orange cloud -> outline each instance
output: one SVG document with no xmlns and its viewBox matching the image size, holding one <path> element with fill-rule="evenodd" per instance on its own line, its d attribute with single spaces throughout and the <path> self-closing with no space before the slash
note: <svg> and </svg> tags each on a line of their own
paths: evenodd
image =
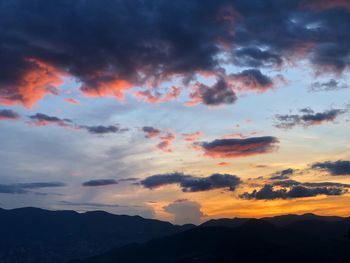
<svg viewBox="0 0 350 263">
<path fill-rule="evenodd" d="M 133 94 L 138 98 L 144 99 L 146 102 L 154 104 L 167 102 L 177 98 L 181 93 L 181 89 L 179 87 L 173 86 L 168 93 L 164 94 L 164 95 L 158 92 L 153 89 L 149 89 L 144 91 L 138 91 Z"/>
<path fill-rule="evenodd" d="M 23 73 L 19 80 L 17 85 L 12 87 L 6 87 L 5 90 L 10 91 L 8 94 L 0 94 L 0 104 L 9 105 L 17 104 L 19 103 L 24 105 L 25 107 L 30 108 L 38 101 L 48 94 L 55 94 L 57 93 L 56 89 L 64 83 L 63 77 L 64 73 L 56 68 L 42 61 L 35 59 L 30 58 L 26 60 L 30 66 L 28 70 Z"/>
<path fill-rule="evenodd" d="M 84 84 L 81 88 L 81 89 L 86 96 L 97 97 L 108 96 L 115 97 L 122 101 L 124 100 L 124 94 L 126 90 L 131 89 L 134 85 L 128 81 L 120 79 L 118 80 L 100 81 L 96 81 L 92 87 L 92 85 Z"/>
</svg>

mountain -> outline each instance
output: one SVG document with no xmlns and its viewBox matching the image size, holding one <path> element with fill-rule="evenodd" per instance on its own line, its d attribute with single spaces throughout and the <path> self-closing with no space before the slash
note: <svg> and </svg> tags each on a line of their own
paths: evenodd
<svg viewBox="0 0 350 263">
<path fill-rule="evenodd" d="M 279 216 L 261 218 L 261 220 L 272 223 L 273 225 L 280 226 L 285 226 L 296 222 L 303 221 L 307 221 L 314 220 L 328 222 L 338 222 L 343 220 L 346 218 L 334 216 L 320 216 L 310 213 L 299 215 L 291 214 Z M 222 219 L 213 219 L 206 222 L 201 225 L 206 227 L 213 226 L 236 227 L 242 225 L 253 218 L 235 218 L 231 219 L 227 218 Z"/>
<path fill-rule="evenodd" d="M 82 258 L 102 253 L 112 248 L 119 247 L 131 243 L 144 242 L 159 237 L 174 234 L 193 227 L 192 225 L 180 226 L 172 225 L 171 223 L 148 219 L 136 216 L 115 215 L 100 211 L 82 213 L 78 213 L 74 211 L 51 211 L 34 208 L 21 208 L 9 210 L 0 209 L 0 263 L 63 263 L 75 258 Z"/>
<path fill-rule="evenodd" d="M 84 263 L 132 263 L 137 262 L 168 263 L 267 262 L 340 262 L 350 254 L 350 242 L 345 236 L 350 229 L 350 219 L 338 217 L 323 217 L 311 214 L 299 215 L 290 215 L 257 219 L 243 218 L 211 220 L 197 227 L 193 225 L 176 226 L 171 223 L 148 219 L 137 216 L 114 215 L 101 211 L 78 213 L 74 211 L 51 211 L 35 208 L 22 208 L 9 210 L 0 209 L 0 263 L 63 263 L 67 262 Z"/>
<path fill-rule="evenodd" d="M 343 217 L 333 216 L 321 216 L 310 213 L 305 213 L 307 214 L 299 215 L 291 214 L 279 216 L 269 217 L 265 217 L 261 219 L 265 221 L 266 221 L 278 226 L 285 226 L 292 223 L 303 221 L 313 221 L 334 222 L 338 222 L 344 220 L 344 218 Z"/>
<path fill-rule="evenodd" d="M 249 219 L 239 226 L 233 227 L 214 226 L 210 227 L 201 226 L 178 234 L 157 239 L 141 244 L 133 244 L 115 249 L 96 257 L 76 261 L 72 263 L 113 263 L 122 262 L 132 263 L 141 262 L 164 263 L 193 263 L 264 262 L 323 262 L 327 263 L 342 262 L 350 253 L 350 241 L 344 236 L 350 228 L 350 219 L 344 219 L 332 222 L 321 220 L 295 221 L 287 226 L 278 226 L 261 219 Z"/>
</svg>

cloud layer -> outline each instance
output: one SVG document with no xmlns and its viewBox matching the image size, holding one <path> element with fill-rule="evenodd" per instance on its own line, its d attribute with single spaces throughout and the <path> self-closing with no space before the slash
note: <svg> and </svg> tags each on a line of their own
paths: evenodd
<svg viewBox="0 0 350 263">
<path fill-rule="evenodd" d="M 3 120 L 15 120 L 20 118 L 20 115 L 16 112 L 12 110 L 6 109 L 0 109 L 0 121 Z"/>
<path fill-rule="evenodd" d="M 207 191 L 217 189 L 227 189 L 230 191 L 234 191 L 239 184 L 241 183 L 240 178 L 234 175 L 226 174 L 213 174 L 207 177 L 197 177 L 180 173 L 172 173 L 168 174 L 162 174 L 150 176 L 140 182 L 145 187 L 150 189 L 154 189 L 163 186 L 172 184 L 176 184 L 180 186 L 183 192 L 192 192 Z"/>
<path fill-rule="evenodd" d="M 264 154 L 273 152 L 279 142 L 277 138 L 270 136 L 263 137 L 254 137 L 243 139 L 219 139 L 209 142 L 196 142 L 194 146 L 203 151 L 205 156 L 215 158 L 234 158 L 250 156 L 260 154 Z"/>
<path fill-rule="evenodd" d="M 302 126 L 306 127 L 310 126 L 319 125 L 326 122 L 331 122 L 335 121 L 337 117 L 347 112 L 347 110 L 339 109 L 335 109 L 327 110 L 323 112 L 315 112 L 309 108 L 304 109 L 300 110 L 300 114 L 288 115 L 275 115 L 276 122 L 275 127 L 283 129 L 288 129 L 292 128 L 296 126 Z"/>
<path fill-rule="evenodd" d="M 196 202 L 184 199 L 180 199 L 180 200 L 173 201 L 175 202 L 169 204 L 163 208 L 164 211 L 174 215 L 174 222 L 181 225 L 190 223 L 199 224 L 201 220 L 201 219 L 204 215 L 202 211 L 200 210 L 201 208 L 200 204 Z"/>
<path fill-rule="evenodd" d="M 261 200 L 288 199 L 310 197 L 312 197 L 320 195 L 337 196 L 345 194 L 347 191 L 342 188 L 336 187 L 307 187 L 300 185 L 293 186 L 288 189 L 284 188 L 278 189 L 274 189 L 273 185 L 267 184 L 258 190 L 254 190 L 251 192 L 246 192 L 240 195 L 240 198 L 250 200 L 252 199 Z"/>
<path fill-rule="evenodd" d="M 0 184 L 0 193 L 11 194 L 24 194 L 32 192 L 30 191 L 32 190 L 45 188 L 49 188 L 62 187 L 66 186 L 64 183 L 60 182 L 37 182 L 33 183 L 27 183 L 7 184 Z"/>
<path fill-rule="evenodd" d="M 348 4 L 339 5 L 340 1 L 287 0 L 282 2 L 278 0 L 263 0 L 253 1 L 229 0 L 207 1 L 195 0 L 191 1 L 181 0 L 175 2 L 152 0 L 146 2 L 109 0 L 102 6 L 98 0 L 84 1 L 75 1 L 63 0 L 58 4 L 42 0 L 35 1 L 15 0 L 10 2 L 2 0 L 0 17 L 1 39 L 1 47 L 0 104 L 20 104 L 29 107 L 48 94 L 57 95 L 65 77 L 74 77 L 80 84 L 80 90 L 88 96 L 112 96 L 123 100 L 125 92 L 137 86 L 146 85 L 156 87 L 174 77 L 180 78 L 184 84 L 195 81 L 198 74 L 224 75 L 222 68 L 224 64 L 254 67 L 231 76 L 249 89 L 263 91 L 271 86 L 270 78 L 264 76 L 255 67 L 281 67 L 297 58 L 304 57 L 319 70 L 343 72 L 350 64 L 350 34 L 347 26 L 350 22 Z M 220 82 L 217 87 L 206 89 L 202 97 L 205 103 L 214 104 L 221 102 L 230 103 L 236 99 Z M 216 90 L 217 94 L 209 94 Z"/>
<path fill-rule="evenodd" d="M 329 173 L 334 176 L 343 176 L 350 175 L 350 161 L 344 160 L 338 160 L 338 161 L 331 162 L 333 161 L 318 162 L 311 165 L 311 168 L 323 171 L 327 171 Z"/>
<path fill-rule="evenodd" d="M 97 180 L 93 180 L 87 181 L 81 184 L 84 186 L 93 187 L 103 186 L 112 185 L 118 184 L 118 182 L 116 180 L 112 179 L 95 179 Z"/>
</svg>

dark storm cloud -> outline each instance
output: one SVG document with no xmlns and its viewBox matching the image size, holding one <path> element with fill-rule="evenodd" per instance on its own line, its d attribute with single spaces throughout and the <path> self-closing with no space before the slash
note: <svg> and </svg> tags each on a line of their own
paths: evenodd
<svg viewBox="0 0 350 263">
<path fill-rule="evenodd" d="M 83 186 L 94 187 L 102 186 L 113 185 L 118 184 L 118 182 L 116 180 L 112 179 L 95 179 L 97 180 L 93 180 L 87 181 L 82 184 Z"/>
<path fill-rule="evenodd" d="M 340 71 L 344 70 L 349 63 L 349 49 L 350 33 L 345 30 L 350 21 L 349 14 L 349 10 L 336 8 L 322 11 L 304 7 L 308 1 L 289 0 L 291 1 L 271 1 L 258 1 L 250 2 L 237 1 L 236 7 L 243 18 L 236 31 L 235 38 L 236 43 L 242 47 L 265 47 L 265 50 L 271 51 L 292 61 L 301 57 L 307 57 L 316 66 L 323 69 L 330 69 Z"/>
<path fill-rule="evenodd" d="M 311 168 L 323 171 L 327 171 L 328 172 L 332 175 L 335 176 L 339 176 L 350 175 L 350 161 L 340 160 L 336 161 L 333 161 L 335 162 L 329 161 L 323 162 L 319 162 L 312 164 Z"/>
<path fill-rule="evenodd" d="M 11 2 L 1 1 L 0 16 L 1 40 L 1 50 L 2 73 L 0 79 L 2 101 L 7 103 L 19 102 L 31 107 L 32 101 L 41 98 L 22 94 L 31 91 L 30 76 L 45 72 L 47 80 L 43 82 L 41 93 L 45 93 L 50 86 L 56 87 L 59 81 L 58 72 L 62 71 L 77 78 L 81 83 L 81 90 L 90 95 L 110 95 L 121 97 L 124 90 L 150 79 L 163 79 L 172 74 L 190 75 L 199 69 L 212 71 L 218 67 L 216 56 L 220 50 L 218 41 L 232 41 L 231 27 L 232 23 L 220 16 L 221 10 L 227 1 L 212 2 L 208 1 L 186 1 L 182 0 L 173 2 L 153 0 L 147 2 L 135 0 L 129 1 L 108 0 L 102 4 L 99 0 L 85 1 L 73 1 L 65 0 L 55 3 L 41 0 L 31 1 L 16 0 Z"/>
<path fill-rule="evenodd" d="M 280 171 L 274 173 L 270 178 L 272 180 L 276 180 L 289 179 L 289 177 L 295 173 L 295 170 L 291 168 L 290 168 Z"/>
<path fill-rule="evenodd" d="M 308 108 L 300 110 L 300 114 L 278 115 L 274 116 L 276 121 L 275 126 L 282 129 L 289 129 L 299 125 L 306 127 L 311 126 L 318 125 L 327 122 L 331 122 L 335 121 L 337 117 L 347 112 L 347 110 L 339 109 L 335 109 L 327 110 L 323 112 L 314 112 L 311 108 Z"/>
<path fill-rule="evenodd" d="M 231 139 L 219 139 L 209 142 L 196 142 L 194 145 L 202 150 L 203 150 L 205 156 L 216 158 L 233 158 L 249 156 L 253 155 L 269 153 L 273 152 L 276 148 L 276 146 L 279 142 L 277 138 L 269 136 L 263 137 L 254 137 L 243 139 L 229 138 Z"/>
<path fill-rule="evenodd" d="M 94 134 L 100 134 L 117 133 L 122 133 L 129 130 L 126 128 L 120 128 L 120 127 L 116 125 L 102 126 L 104 125 L 90 126 L 81 125 L 83 126 L 78 126 L 82 129 L 84 129 L 88 131 L 89 133 Z"/>
<path fill-rule="evenodd" d="M 190 175 L 186 175 L 182 173 L 172 173 L 170 174 L 162 174 L 150 176 L 145 179 L 141 181 L 141 185 L 147 188 L 152 189 L 171 184 L 176 184 L 180 186 L 183 192 L 188 192 L 209 191 L 209 190 L 226 188 L 230 191 L 234 191 L 241 182 L 238 176 L 227 174 L 213 174 L 207 177 L 197 177 Z"/>
<path fill-rule="evenodd" d="M 311 84 L 309 89 L 311 92 L 330 91 L 340 90 L 350 88 L 350 86 L 344 83 L 340 83 L 340 82 L 333 79 L 330 80 L 326 82 L 320 82 L 318 81 Z"/>
<path fill-rule="evenodd" d="M 197 100 L 202 102 L 202 103 L 207 105 L 214 106 L 225 104 L 233 104 L 237 99 L 236 95 L 232 88 L 225 80 L 221 79 L 220 78 L 214 85 L 210 87 L 204 84 L 200 83 L 195 86 L 196 90 L 190 95 L 193 100 Z"/>
<path fill-rule="evenodd" d="M 288 199 L 310 197 L 312 197 L 320 195 L 337 196 L 345 194 L 347 191 L 342 188 L 334 187 L 306 187 L 301 185 L 293 186 L 288 189 L 284 188 L 280 189 L 276 189 L 271 185 L 267 184 L 258 190 L 254 190 L 251 192 L 246 192 L 240 195 L 240 198 L 249 200 L 253 199 L 260 200 Z"/>
<path fill-rule="evenodd" d="M 13 194 L 22 194 L 31 193 L 30 190 L 35 189 L 49 188 L 62 187 L 66 186 L 67 185 L 61 182 L 36 182 L 34 183 L 27 183 L 7 184 L 0 184 L 0 193 Z"/>
<path fill-rule="evenodd" d="M 16 112 L 12 110 L 6 109 L 0 109 L 0 120 L 15 120 L 20 118 L 20 115 Z"/>
<path fill-rule="evenodd" d="M 102 5 L 100 0 L 80 1 L 63 0 L 58 2 L 39 0 L 0 0 L 0 28 L 2 33 L 0 37 L 0 68 L 0 103 L 5 104 L 21 103 L 29 108 L 47 94 L 57 94 L 57 88 L 62 84 L 64 76 L 74 76 L 81 84 L 81 90 L 90 96 L 115 96 L 122 99 L 124 91 L 136 85 L 141 85 L 150 80 L 157 84 L 175 75 L 180 76 L 187 80 L 197 73 L 206 71 L 216 74 L 222 66 L 220 55 L 229 53 L 231 58 L 228 62 L 252 66 L 279 66 L 284 61 L 302 57 L 308 59 L 320 69 L 342 71 L 350 64 L 350 33 L 348 29 L 350 23 L 349 8 L 335 8 L 333 4 L 321 9 L 308 5 L 306 0 L 259 0 L 253 1 L 231 0 L 192 0 L 165 1 L 153 0 L 106 0 Z M 266 79 L 262 78 L 251 71 L 248 76 L 259 83 L 266 83 Z"/>
</svg>

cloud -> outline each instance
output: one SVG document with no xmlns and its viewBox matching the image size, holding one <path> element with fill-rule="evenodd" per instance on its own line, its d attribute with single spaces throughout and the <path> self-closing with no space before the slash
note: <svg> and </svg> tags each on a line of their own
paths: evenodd
<svg viewBox="0 0 350 263">
<path fill-rule="evenodd" d="M 45 188 L 58 187 L 62 187 L 66 186 L 66 184 L 61 182 L 37 182 L 33 183 L 26 183 L 16 184 L 22 188 L 27 189 L 36 189 Z"/>
<path fill-rule="evenodd" d="M 313 82 L 310 86 L 309 91 L 313 92 L 330 91 L 335 91 L 350 88 L 350 86 L 344 83 L 341 83 L 333 79 L 330 80 L 326 82 L 322 82 L 316 81 L 318 82 Z"/>
<path fill-rule="evenodd" d="M 151 139 L 155 138 L 159 138 L 161 140 L 160 141 L 156 146 L 156 148 L 165 152 L 171 153 L 173 151 L 172 146 L 173 143 L 176 138 L 176 134 L 172 132 L 164 132 L 163 135 L 161 130 L 151 126 L 145 126 L 140 129 L 145 133 L 146 133 L 145 138 Z"/>
<path fill-rule="evenodd" d="M 213 141 L 209 142 L 195 142 L 193 145 L 203 151 L 205 156 L 215 158 L 234 158 L 243 157 L 261 154 L 270 153 L 276 150 L 276 146 L 279 142 L 277 138 L 269 136 L 263 137 L 253 137 L 242 139 L 236 139 L 238 138 L 230 139 L 217 139 Z"/>
<path fill-rule="evenodd" d="M 289 199 L 310 197 L 319 196 L 317 195 L 337 196 L 345 194 L 347 191 L 342 188 L 334 187 L 307 187 L 299 185 L 290 187 L 289 189 L 283 188 L 279 189 L 275 189 L 272 185 L 267 184 L 258 190 L 254 190 L 251 192 L 246 192 L 240 195 L 240 198 L 250 200 L 252 199 L 261 200 Z"/>
<path fill-rule="evenodd" d="M 221 166 L 227 166 L 231 164 L 227 162 L 226 162 L 221 162 L 216 165 Z"/>
<path fill-rule="evenodd" d="M 337 183 L 333 182 L 300 182 L 293 180 L 282 180 L 284 181 L 279 181 L 273 182 L 273 186 L 289 187 L 296 186 L 315 187 L 331 187 L 346 188 L 350 188 L 350 184 Z"/>
<path fill-rule="evenodd" d="M 253 68 L 262 67 L 278 67 L 282 66 L 283 62 L 283 60 L 281 56 L 272 52 L 272 51 L 267 50 L 263 50 L 258 47 L 241 47 L 234 51 L 234 59 L 235 63 L 241 66 L 248 67 L 255 67 Z"/>
<path fill-rule="evenodd" d="M 339 160 L 332 162 L 333 161 L 318 162 L 311 165 L 311 168 L 314 169 L 324 171 L 326 171 L 331 174 L 329 175 L 338 176 L 343 176 L 350 175 L 350 161 L 340 160 Z"/>
<path fill-rule="evenodd" d="M 185 133 L 181 135 L 184 137 L 185 141 L 192 142 L 197 140 L 204 135 L 203 134 L 203 133 L 199 131 L 192 133 Z"/>
<path fill-rule="evenodd" d="M 151 139 L 149 138 L 154 138 L 159 136 L 161 132 L 160 130 L 154 127 L 148 126 L 144 126 L 143 128 L 142 126 L 142 131 L 147 134 L 146 135 L 145 137 Z"/>
<path fill-rule="evenodd" d="M 270 178 L 272 180 L 278 180 L 289 179 L 289 177 L 295 173 L 295 170 L 291 168 L 290 168 L 280 171 L 274 173 Z"/>
<path fill-rule="evenodd" d="M 304 7 L 316 10 L 318 11 L 330 9 L 346 9 L 350 10 L 350 5 L 349 1 L 345 0 L 306 0 L 305 2 L 304 0 L 303 7 Z"/>
<path fill-rule="evenodd" d="M 261 73 L 261 71 L 257 69 L 248 69 L 238 73 L 229 75 L 228 78 L 230 82 L 233 82 L 233 85 L 243 90 L 252 90 L 258 92 L 264 92 L 272 88 L 274 83 L 273 82 L 271 78 Z"/>
<path fill-rule="evenodd" d="M 171 203 L 169 204 L 163 208 L 164 211 L 173 215 L 174 215 L 174 223 L 177 224 L 181 225 L 191 223 L 195 224 L 199 224 L 204 214 L 201 210 L 201 205 L 198 203 L 193 201 L 187 200 L 178 200 Z"/>
<path fill-rule="evenodd" d="M 3 56 L 4 60 L 3 63 L 9 63 L 3 73 L 4 73 L 0 79 L 0 104 L 11 105 L 20 103 L 29 108 L 37 101 L 41 99 L 48 94 L 56 94 L 56 88 L 63 84 L 63 73 L 59 71 L 56 67 L 49 64 L 39 59 L 30 58 L 26 57 L 19 58 L 20 54 L 13 54 L 15 51 L 10 52 Z M 4 37 L 5 38 L 9 37 L 6 33 Z M 7 51 L 2 48 L 2 51 Z M 10 57 L 12 54 L 14 57 Z"/>
<path fill-rule="evenodd" d="M 29 116 L 30 121 L 29 124 L 32 125 L 36 126 L 40 126 L 57 125 L 63 127 L 72 127 L 74 126 L 73 122 L 69 119 L 62 119 L 54 116 L 50 116 L 42 113 L 37 113 L 34 115 Z"/>
<path fill-rule="evenodd" d="M 57 125 L 61 127 L 67 128 L 82 129 L 92 134 L 99 134 L 118 133 L 122 133 L 130 130 L 127 128 L 121 128 L 120 126 L 116 125 L 110 125 L 106 126 L 102 125 L 91 126 L 87 125 L 79 125 L 73 122 L 72 120 L 68 119 L 62 119 L 58 117 L 54 116 L 50 116 L 42 113 L 37 113 L 37 114 L 29 116 L 30 121 L 29 122 L 30 125 L 36 126 L 40 126 Z"/>
<path fill-rule="evenodd" d="M 78 206 L 84 207 L 105 208 L 118 208 L 121 206 L 117 204 L 107 204 L 101 203 L 83 202 L 78 202 L 62 201 L 58 201 L 57 203 L 58 205 L 69 206 L 80 207 Z"/>
<path fill-rule="evenodd" d="M 188 2 L 183 0 L 175 3 L 154 1 L 143 3 L 135 3 L 127 1 L 111 1 L 101 6 L 99 0 L 76 2 L 65 1 L 59 6 L 42 0 L 37 3 L 15 0 L 11 4 L 3 6 L 0 27 L 9 29 L 2 33 L 2 45 L 0 50 L 3 71 L 0 81 L 0 95 L 2 103 L 21 103 L 29 107 L 47 94 L 49 87 L 58 87 L 62 84 L 64 75 L 74 77 L 81 85 L 80 90 L 89 96 L 112 96 L 122 99 L 127 90 L 150 82 L 157 83 L 165 81 L 175 75 L 186 78 L 200 70 L 214 71 L 219 63 L 216 57 L 222 49 L 219 44 L 220 41 L 228 42 L 233 37 L 230 28 L 234 22 L 219 18 L 220 12 L 226 1 L 216 4 L 199 1 Z M 118 10 L 123 16 L 110 10 Z M 42 21 L 46 21 L 44 28 Z"/>
<path fill-rule="evenodd" d="M 160 137 L 161 141 L 162 142 L 158 143 L 156 147 L 161 150 L 165 152 L 172 152 L 172 144 L 175 139 L 176 139 L 176 135 L 174 133 L 170 132 L 169 132 L 164 135 Z"/>
<path fill-rule="evenodd" d="M 144 100 L 149 103 L 155 104 L 160 103 L 164 103 L 175 99 L 179 97 L 181 93 L 181 88 L 174 86 L 170 88 L 170 89 L 167 93 L 163 94 L 157 90 L 155 89 L 149 89 L 142 91 L 136 91 L 134 94 L 135 96 Z"/>
<path fill-rule="evenodd" d="M 276 122 L 275 127 L 282 129 L 288 129 L 292 128 L 296 126 L 302 126 L 307 127 L 321 124 L 327 122 L 335 122 L 336 118 L 343 114 L 347 112 L 347 110 L 337 109 L 333 109 L 322 112 L 315 113 L 312 109 L 308 108 L 300 110 L 300 114 L 290 115 L 276 115 L 275 118 Z"/>
<path fill-rule="evenodd" d="M 118 184 L 118 182 L 116 180 L 112 179 L 97 179 L 95 180 L 91 180 L 87 181 L 82 184 L 83 186 L 92 187 L 105 186 Z"/>
<path fill-rule="evenodd" d="M 152 189 L 171 184 L 176 184 L 180 186 L 183 192 L 190 192 L 207 191 L 217 189 L 227 189 L 230 191 L 234 191 L 241 182 L 240 178 L 234 175 L 226 174 L 213 174 L 207 177 L 197 177 L 190 175 L 184 175 L 186 174 L 175 172 L 177 173 L 163 174 L 155 175 L 148 177 L 141 181 L 141 185 L 147 188 Z"/>
<path fill-rule="evenodd" d="M 12 110 L 6 109 L 0 109 L 0 121 L 3 120 L 16 120 L 20 118 L 20 115 L 16 112 Z"/>
<path fill-rule="evenodd" d="M 156 0 L 138 3 L 122 0 L 112 0 L 102 6 L 98 0 L 72 2 L 65 0 L 59 6 L 45 0 L 33 1 L 13 0 L 10 4 L 2 5 L 0 27 L 7 29 L 2 32 L 0 52 L 2 73 L 0 79 L 0 104 L 22 104 L 28 108 L 48 94 L 55 94 L 67 76 L 75 78 L 80 85 L 80 90 L 87 96 L 112 96 L 120 99 L 124 99 L 124 93 L 135 87 L 146 86 L 157 87 L 173 78 L 179 78 L 183 83 L 190 82 L 201 72 L 208 72 L 217 76 L 224 64 L 257 67 L 279 67 L 286 61 L 303 58 L 308 59 L 316 68 L 341 72 L 349 66 L 350 49 L 349 44 L 350 34 L 347 27 L 350 21 L 348 4 L 347 0 L 325 1 L 286 0 L 282 3 L 278 0 L 254 1 L 250 2 L 225 0 L 209 1 L 194 0 L 189 2 L 185 0 L 160 2 Z M 251 69 L 233 77 L 243 80 L 252 90 L 264 91 L 271 87 L 269 81 L 257 74 L 257 69 Z M 147 101 L 162 100 L 158 95 L 143 93 Z"/>
<path fill-rule="evenodd" d="M 120 127 L 116 125 L 102 126 L 104 125 L 90 126 L 82 125 L 78 127 L 86 130 L 90 133 L 93 134 L 99 134 L 118 133 L 122 133 L 129 130 L 128 128 L 120 128 Z"/>
<path fill-rule="evenodd" d="M 132 178 L 127 178 L 119 179 L 118 182 L 132 182 L 140 180 L 138 179 L 140 178 L 136 178 L 130 177 Z"/>
<path fill-rule="evenodd" d="M 0 184 L 0 193 L 11 194 L 24 194 L 31 193 L 31 191 L 29 190 L 47 188 L 62 187 L 66 186 L 66 184 L 61 182 L 35 182 L 33 183 L 27 183 L 7 184 Z"/>
<path fill-rule="evenodd" d="M 65 98 L 65 102 L 68 102 L 66 103 L 77 105 L 75 104 L 80 104 L 80 102 L 75 99 L 71 98 L 67 98 L 66 100 Z"/>
<path fill-rule="evenodd" d="M 202 103 L 211 106 L 216 106 L 224 104 L 233 104 L 237 99 L 237 97 L 231 86 L 223 79 L 219 79 L 214 85 L 210 87 L 202 83 L 197 82 L 193 87 L 193 90 L 190 95 L 191 101 L 185 103 L 189 106 L 191 106 L 201 102 Z"/>
</svg>

